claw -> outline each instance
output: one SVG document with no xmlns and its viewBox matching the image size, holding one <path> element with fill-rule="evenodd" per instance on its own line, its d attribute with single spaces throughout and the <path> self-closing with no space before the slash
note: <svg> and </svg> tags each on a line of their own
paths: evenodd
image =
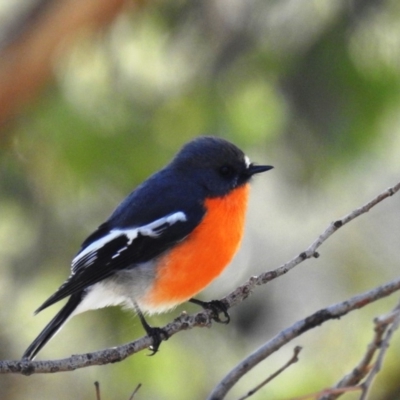
<svg viewBox="0 0 400 400">
<path fill-rule="evenodd" d="M 151 327 L 147 325 L 146 330 L 147 335 L 151 337 L 153 340 L 153 344 L 148 348 L 153 352 L 150 354 L 148 354 L 148 356 L 152 356 L 156 354 L 158 352 L 160 345 L 163 340 L 168 340 L 169 336 L 167 332 L 161 328 L 157 327 Z"/>
<path fill-rule="evenodd" d="M 225 303 L 219 300 L 214 300 L 207 302 L 202 301 L 195 299 L 190 299 L 189 301 L 195 304 L 199 305 L 205 309 L 210 310 L 212 313 L 212 319 L 216 322 L 224 324 L 228 324 L 230 321 L 230 316 L 228 312 L 228 308 L 225 304 Z M 220 319 L 220 314 L 224 315 L 225 319 Z"/>
<path fill-rule="evenodd" d="M 151 327 L 147 322 L 144 317 L 144 316 L 139 307 L 136 303 L 133 303 L 134 307 L 147 334 L 147 335 L 151 337 L 154 343 L 148 348 L 153 352 L 148 356 L 153 356 L 158 352 L 160 345 L 163 340 L 168 340 L 169 336 L 167 332 L 163 329 L 158 327 Z"/>
</svg>

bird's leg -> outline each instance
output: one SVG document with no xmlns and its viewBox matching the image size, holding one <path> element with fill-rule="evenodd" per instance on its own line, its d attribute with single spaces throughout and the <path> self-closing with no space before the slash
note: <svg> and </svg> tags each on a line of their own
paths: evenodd
<svg viewBox="0 0 400 400">
<path fill-rule="evenodd" d="M 217 322 L 219 323 L 228 324 L 230 321 L 230 316 L 228 312 L 228 308 L 225 304 L 225 303 L 219 300 L 214 300 L 207 302 L 192 298 L 188 301 L 198 305 L 199 305 L 205 309 L 210 310 L 211 310 L 212 314 L 212 319 Z M 224 315 L 224 319 L 220 319 L 219 315 L 222 313 Z"/>
<path fill-rule="evenodd" d="M 144 316 L 137 303 L 133 302 L 135 310 L 139 317 L 143 327 L 148 335 L 153 339 L 153 344 L 149 348 L 152 352 L 149 356 L 152 356 L 157 353 L 161 343 L 164 340 L 168 340 L 169 336 L 167 332 L 161 328 L 157 327 L 151 327 L 147 322 Z"/>
</svg>

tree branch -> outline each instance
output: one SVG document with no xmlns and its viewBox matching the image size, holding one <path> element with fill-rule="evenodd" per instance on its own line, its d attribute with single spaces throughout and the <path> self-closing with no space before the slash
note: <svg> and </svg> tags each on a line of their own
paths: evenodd
<svg viewBox="0 0 400 400">
<path fill-rule="evenodd" d="M 362 294 L 353 297 L 347 300 L 320 310 L 285 329 L 275 336 L 254 352 L 243 360 L 225 376 L 212 392 L 207 400 L 219 400 L 223 399 L 228 391 L 236 384 L 238 380 L 259 363 L 264 360 L 273 353 L 292 340 L 313 328 L 320 325 L 329 320 L 339 318 L 354 310 L 362 308 L 371 303 L 377 300 L 387 296 L 400 289 L 400 278 L 396 279 Z"/>
<path fill-rule="evenodd" d="M 82 354 L 59 360 L 36 361 L 18 360 L 8 360 L 0 361 L 0 373 L 17 373 L 28 375 L 35 373 L 50 373 L 73 370 L 95 365 L 102 365 L 121 361 L 129 356 L 147 348 L 153 344 L 151 338 L 147 336 L 121 346 L 90 353 Z M 317 249 L 334 233 L 341 227 L 363 214 L 382 201 L 400 190 L 400 182 L 394 186 L 386 190 L 364 205 L 332 223 L 328 227 L 306 250 L 290 261 L 274 270 L 263 273 L 256 277 L 252 277 L 244 284 L 222 299 L 228 309 L 239 304 L 249 296 L 256 286 L 262 285 L 286 273 L 305 260 L 312 257 L 318 257 Z M 353 309 L 359 308 L 390 294 L 399 289 L 400 280 L 395 280 L 348 301 L 353 304 L 349 309 L 348 302 L 341 303 L 318 312 L 306 319 L 283 331 L 290 333 L 294 328 L 298 335 L 332 318 L 337 318 Z M 171 336 L 183 330 L 187 330 L 196 327 L 210 327 L 212 323 L 211 312 L 206 310 L 193 315 L 183 314 L 162 328 Z M 243 374 L 235 372 L 235 379 L 230 378 L 232 371 L 213 392 L 212 396 L 222 396 Z M 262 348 L 272 346 L 270 351 L 276 351 L 280 346 L 274 348 L 276 340 L 285 342 L 285 334 L 281 334 L 265 344 Z M 209 397 L 215 399 L 221 397 Z"/>
<path fill-rule="evenodd" d="M 238 304 L 248 297 L 257 285 L 258 286 L 263 285 L 285 274 L 307 259 L 314 257 L 318 259 L 319 255 L 316 250 L 333 234 L 339 229 L 361 215 L 368 212 L 372 208 L 387 198 L 392 196 L 400 190 L 400 182 L 394 186 L 386 190 L 371 200 L 367 203 L 341 218 L 331 223 L 319 237 L 303 252 L 288 262 L 274 270 L 265 272 L 256 277 L 252 277 L 244 284 L 223 299 L 228 307 L 232 307 Z"/>
<path fill-rule="evenodd" d="M 393 319 L 388 330 L 387 331 L 385 336 L 379 346 L 380 350 L 377 359 L 366 380 L 361 386 L 362 388 L 362 394 L 359 400 L 366 400 L 371 387 L 374 380 L 376 376 L 382 368 L 383 362 L 389 346 L 390 341 L 395 331 L 399 328 L 400 322 L 400 309 L 398 305 L 394 311 Z"/>
<path fill-rule="evenodd" d="M 384 335 L 387 331 L 395 322 L 399 318 L 400 312 L 400 302 L 389 314 L 375 318 L 374 322 L 375 322 L 374 336 L 371 342 L 368 346 L 367 350 L 362 358 L 355 368 L 330 389 L 323 391 L 319 400 L 333 400 L 339 397 L 339 396 L 345 392 L 338 392 L 337 389 L 340 389 L 354 387 L 361 382 L 368 373 L 372 373 L 370 365 L 376 353 L 379 349 L 385 350 L 385 346 L 384 343 L 388 344 L 388 340 L 392 336 Z M 368 380 L 362 385 L 371 386 Z M 358 390 L 363 390 L 363 387 L 358 387 Z"/>
<path fill-rule="evenodd" d="M 245 395 L 239 398 L 238 400 L 244 400 L 249 398 L 268 383 L 274 379 L 289 367 L 298 361 L 298 356 L 303 347 L 297 346 L 294 349 L 292 357 L 280 368 L 262 382 L 259 384 Z"/>
</svg>

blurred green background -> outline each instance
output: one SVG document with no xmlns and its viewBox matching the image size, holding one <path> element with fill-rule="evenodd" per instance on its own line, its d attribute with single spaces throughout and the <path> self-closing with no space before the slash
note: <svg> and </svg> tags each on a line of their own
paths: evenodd
<svg viewBox="0 0 400 400">
<path fill-rule="evenodd" d="M 73 47 L 54 56 L 54 78 L 7 128 L 8 141 L 0 150 L 0 288 L 1 314 L 0 358 L 17 360 L 59 307 L 55 306 L 33 318 L 32 312 L 68 277 L 70 262 L 84 238 L 106 218 L 123 197 L 154 171 L 165 165 L 186 141 L 202 133 L 220 135 L 242 147 L 253 161 L 274 165 L 276 169 L 254 180 L 246 233 L 242 248 L 225 275 L 202 294 L 204 299 L 221 298 L 252 275 L 275 268 L 305 249 L 333 220 L 353 210 L 399 180 L 400 122 L 400 5 L 399 1 L 263 0 L 241 0 L 174 1 L 151 1 L 139 11 L 124 11 L 105 32 L 82 31 Z M 74 372 L 32 376 L 0 375 L 0 399 L 95 399 L 93 381 L 100 381 L 102 400 L 127 399 L 139 382 L 143 385 L 135 399 L 204 399 L 214 386 L 237 362 L 285 327 L 319 309 L 395 278 L 399 267 L 400 197 L 394 196 L 335 234 L 321 249 L 321 258 L 306 262 L 287 275 L 257 290 L 252 297 L 231 311 L 232 324 L 184 332 L 171 338 L 154 358 L 140 353 L 118 364 L 82 369 Z M 397 295 L 307 333 L 262 363 L 237 384 L 227 398 L 238 398 L 289 359 L 296 344 L 304 346 L 299 362 L 251 398 L 258 399 L 281 399 L 313 392 L 332 385 L 358 362 L 372 337 L 372 319 L 395 306 Z M 53 359 L 125 343 L 143 335 L 140 323 L 131 313 L 112 308 L 78 315 L 42 350 L 38 359 Z M 373 389 L 370 399 L 399 399 L 400 393 L 399 337 L 394 337 L 387 359 Z M 163 325 L 184 310 L 194 312 L 199 308 L 187 304 L 168 314 L 148 319 L 154 325 Z M 347 394 L 345 399 L 357 399 L 359 394 Z"/>
</svg>

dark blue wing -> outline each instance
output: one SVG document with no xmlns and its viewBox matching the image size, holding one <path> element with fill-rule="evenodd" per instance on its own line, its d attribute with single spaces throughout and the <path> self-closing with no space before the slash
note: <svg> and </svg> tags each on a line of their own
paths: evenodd
<svg viewBox="0 0 400 400">
<path fill-rule="evenodd" d="M 110 231 L 104 236 L 98 238 L 82 249 L 74 259 L 72 263 L 72 273 L 68 279 L 36 312 L 38 312 L 64 298 L 80 291 L 112 275 L 119 270 L 130 268 L 155 258 L 185 238 L 194 228 L 199 223 L 193 220 L 189 222 L 183 212 L 178 212 L 141 227 L 126 229 L 115 229 Z"/>
<path fill-rule="evenodd" d="M 199 224 L 205 213 L 202 200 L 203 195 L 201 187 L 197 186 L 191 181 L 183 181 L 176 176 L 177 172 L 169 168 L 161 171 L 151 177 L 134 191 L 119 205 L 110 218 L 88 237 L 82 245 L 81 249 L 72 262 L 71 275 L 63 285 L 47 300 L 38 309 L 36 313 L 68 296 L 83 290 L 125 268 L 131 268 L 148 261 L 160 255 L 185 238 Z"/>
</svg>

